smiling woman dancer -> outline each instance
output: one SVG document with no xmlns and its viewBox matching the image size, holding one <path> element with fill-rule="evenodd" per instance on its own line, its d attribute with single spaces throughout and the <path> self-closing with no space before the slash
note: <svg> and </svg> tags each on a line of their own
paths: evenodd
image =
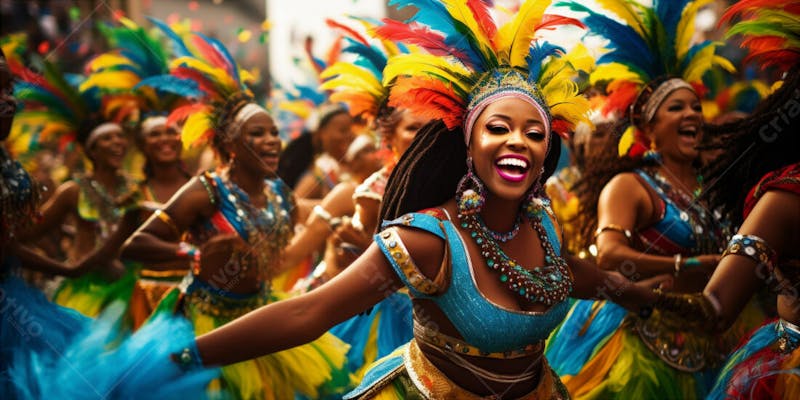
<svg viewBox="0 0 800 400">
<path fill-rule="evenodd" d="M 525 1 L 515 19 L 498 30 L 486 6 L 478 1 L 451 13 L 439 2 L 420 3 L 415 19 L 446 35 L 436 39 L 437 47 L 451 42 L 459 60 L 431 55 L 398 56 L 390 60 L 384 79 L 390 80 L 405 72 L 413 75 L 399 77 L 391 96 L 411 102 L 397 104 L 444 121 L 429 125 L 420 132 L 391 175 L 380 215 L 389 221 L 362 256 L 336 278 L 305 295 L 264 307 L 197 339 L 197 349 L 188 348 L 179 356 L 184 365 L 227 364 L 306 343 L 341 321 L 372 306 L 405 285 L 414 299 L 415 338 L 368 372 L 361 386 L 345 398 L 380 396 L 388 398 L 479 398 L 489 395 L 513 398 L 563 398 L 568 396 L 542 356 L 542 342 L 568 311 L 567 295 L 590 297 L 605 283 L 625 286 L 618 299 L 637 309 L 641 294 L 652 292 L 643 283 L 632 285 L 618 274 L 576 263 L 569 266 L 561 254 L 558 228 L 546 200 L 540 197 L 540 184 L 555 168 L 560 140 L 554 133 L 575 124 L 586 112 L 587 104 L 569 78 L 574 74 L 553 45 L 537 42 L 531 51 L 536 26 L 547 26 L 552 19 L 542 17 L 548 1 Z M 411 41 L 429 30 L 397 23 Z M 453 25 L 475 27 L 464 36 Z"/>
<path fill-rule="evenodd" d="M 598 223 L 592 235 L 585 229 L 585 238 L 594 237 L 598 252 L 597 261 L 600 268 L 619 271 L 633 280 L 666 273 L 674 275 L 673 290 L 680 292 L 693 292 L 701 289 L 715 268 L 729 234 L 726 221 L 710 211 L 697 197 L 702 189 L 698 166 L 697 138 L 703 124 L 700 100 L 692 84 L 699 82 L 704 71 L 714 65 L 732 68 L 728 61 L 715 55 L 713 42 L 703 42 L 690 47 L 691 31 L 682 30 L 683 24 L 691 24 L 702 1 L 655 1 L 652 8 L 642 7 L 631 0 L 603 2 L 622 14 L 624 25 L 576 3 L 569 4 L 573 10 L 590 13 L 584 20 L 591 31 L 600 32 L 610 40 L 613 50 L 602 57 L 591 79 L 595 81 L 611 80 L 607 108 L 624 116 L 628 128 L 620 138 L 609 141 L 601 158 L 593 161 L 578 189 L 586 221 Z M 548 344 L 547 355 L 574 398 L 702 398 L 707 394 L 726 355 L 745 334 L 763 320 L 763 315 L 753 306 L 726 335 L 706 335 L 687 328 L 683 319 L 655 314 L 646 320 L 610 302 L 579 301 L 573 307 L 568 318 Z M 663 38 L 656 42 L 648 41 L 651 37 Z"/>
<path fill-rule="evenodd" d="M 164 82 L 170 82 L 176 77 L 187 77 L 179 87 L 202 87 L 201 102 L 176 109 L 174 115 L 189 115 L 181 133 L 190 146 L 207 137 L 220 158 L 220 167 L 191 179 L 159 212 L 155 214 L 131 237 L 123 250 L 123 256 L 148 264 L 180 263 L 189 271 L 181 285 L 164 296 L 155 314 L 162 310 L 181 314 L 191 321 L 197 334 L 208 332 L 248 312 L 278 299 L 271 286 L 271 279 L 278 273 L 282 251 L 292 236 L 295 217 L 294 199 L 290 189 L 275 175 L 281 150 L 277 127 L 265 109 L 255 103 L 247 86 L 249 74 L 240 69 L 221 44 L 213 39 L 194 33 L 186 38 L 198 48 L 198 53 L 186 53 L 171 62 L 171 77 L 165 77 Z M 296 392 L 315 399 L 324 390 L 334 390 L 349 383 L 348 374 L 342 372 L 347 346 L 330 334 L 308 345 L 223 368 L 221 380 L 210 386 L 211 390 L 220 389 L 224 396 L 243 399 L 291 399 Z"/>
</svg>

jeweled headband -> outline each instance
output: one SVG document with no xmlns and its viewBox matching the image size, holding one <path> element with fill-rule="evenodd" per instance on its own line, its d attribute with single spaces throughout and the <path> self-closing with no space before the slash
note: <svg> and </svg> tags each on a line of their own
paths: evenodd
<svg viewBox="0 0 800 400">
<path fill-rule="evenodd" d="M 227 139 L 232 139 L 240 135 L 242 126 L 252 117 L 259 114 L 269 115 L 266 109 L 255 103 L 249 102 L 240 108 L 236 113 L 229 127 L 225 130 Z"/>
<path fill-rule="evenodd" d="M 688 89 L 694 92 L 694 88 L 687 82 L 679 78 L 673 78 L 667 80 L 660 84 L 651 92 L 646 88 L 638 95 L 643 98 L 638 101 L 634 102 L 634 106 L 641 101 L 645 101 L 641 108 L 641 118 L 640 122 L 644 124 L 651 122 L 655 115 L 658 108 L 669 95 L 675 91 L 681 89 Z"/>
<path fill-rule="evenodd" d="M 545 128 L 545 135 L 549 137 L 551 122 L 551 117 L 538 89 L 535 84 L 529 82 L 522 73 L 510 68 L 508 69 L 500 69 L 487 72 L 475 86 L 471 93 L 466 115 L 464 119 L 464 133 L 465 143 L 469 146 L 472 129 L 479 115 L 489 104 L 503 98 L 512 97 L 528 102 L 536 109 Z"/>
<path fill-rule="evenodd" d="M 91 148 L 96 141 L 101 137 L 106 134 L 117 131 L 123 131 L 120 125 L 116 123 L 112 122 L 106 122 L 99 125 L 90 131 L 85 143 L 87 148 Z"/>
</svg>

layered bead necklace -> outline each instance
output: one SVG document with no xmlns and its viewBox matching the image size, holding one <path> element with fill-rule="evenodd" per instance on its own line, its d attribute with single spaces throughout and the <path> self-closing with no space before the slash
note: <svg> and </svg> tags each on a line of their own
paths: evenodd
<svg viewBox="0 0 800 400">
<path fill-rule="evenodd" d="M 572 290 L 572 280 L 566 262 L 560 255 L 556 253 L 542 223 L 542 218 L 548 218 L 546 210 L 547 205 L 546 200 L 536 198 L 526 205 L 524 213 L 538 236 L 545 254 L 545 265 L 531 269 L 527 269 L 505 253 L 497 241 L 505 242 L 504 238 L 510 236 L 509 240 L 515 236 L 521 220 L 519 215 L 514 230 L 497 239 L 486 226 L 479 213 L 472 210 L 463 210 L 459 200 L 459 212 L 458 216 L 461 227 L 468 231 L 471 238 L 479 246 L 481 255 L 485 260 L 488 267 L 498 273 L 498 279 L 510 290 L 517 295 L 531 302 L 544 304 L 550 306 L 557 304 L 566 299 Z M 458 198 L 462 197 L 459 192 Z"/>
</svg>

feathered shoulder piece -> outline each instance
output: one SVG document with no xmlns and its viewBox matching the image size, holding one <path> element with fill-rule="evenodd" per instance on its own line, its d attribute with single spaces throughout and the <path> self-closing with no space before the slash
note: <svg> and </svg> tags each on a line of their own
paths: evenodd
<svg viewBox="0 0 800 400">
<path fill-rule="evenodd" d="M 225 127 L 236 126 L 230 122 L 245 105 L 253 102 L 253 95 L 247 84 L 254 80 L 253 76 L 239 66 L 224 45 L 217 40 L 196 32 L 179 35 L 163 22 L 149 18 L 171 41 L 176 57 L 169 62 L 169 75 L 161 75 L 143 79 L 137 86 L 147 86 L 196 100 L 196 103 L 180 106 L 171 112 L 169 118 L 171 122 L 185 119 L 182 135 L 184 146 L 191 146 L 210 139 L 216 134 L 228 135 Z"/>
<path fill-rule="evenodd" d="M 149 86 L 140 86 L 141 82 L 149 78 L 162 76 L 169 73 L 167 54 L 158 40 L 128 18 L 120 17 L 118 26 L 113 26 L 103 23 L 98 26 L 113 49 L 95 57 L 86 64 L 85 71 L 87 78 L 81 85 L 80 90 L 96 88 L 102 92 L 117 95 L 119 102 L 127 101 L 134 104 L 144 116 L 164 114 L 171 110 L 179 96 L 157 91 Z M 195 93 L 182 93 L 186 95 Z"/>
<path fill-rule="evenodd" d="M 382 84 L 383 72 L 388 59 L 399 54 L 409 53 L 407 47 L 402 44 L 397 44 L 390 40 L 375 40 L 371 41 L 352 27 L 344 23 L 331 20 L 326 20 L 327 24 L 331 27 L 343 31 L 346 45 L 341 52 L 356 56 L 353 61 L 338 61 L 324 70 L 321 75 L 323 82 L 320 89 L 332 91 L 329 101 L 336 102 L 341 102 L 347 105 L 349 110 L 353 116 L 362 116 L 367 122 L 372 121 L 377 117 L 380 107 L 388 98 L 388 88 Z M 349 17 L 353 20 L 360 22 L 369 33 L 379 32 L 383 27 L 382 22 L 354 17 Z"/>
<path fill-rule="evenodd" d="M 800 61 L 800 4 L 795 0 L 741 0 L 729 8 L 721 18 L 720 23 L 727 22 L 738 16 L 742 19 L 730 28 L 726 35 L 728 38 L 738 34 L 745 37 L 741 45 L 748 48 L 749 54 L 746 60 L 759 59 L 764 67 L 774 65 L 785 71 L 797 66 Z"/>
<path fill-rule="evenodd" d="M 523 3 L 513 19 L 501 26 L 496 24 L 485 1 L 392 0 L 389 4 L 402 8 L 412 5 L 419 10 L 405 22 L 385 20 L 384 25 L 377 31 L 382 38 L 417 46 L 428 53 L 401 54 L 390 59 L 384 71 L 383 84 L 392 84 L 389 104 L 394 107 L 405 108 L 416 114 L 443 121 L 450 130 L 461 125 L 468 137 L 470 129 L 468 111 L 495 95 L 513 90 L 538 104 L 552 124 L 552 130 L 563 135 L 587 114 L 588 102 L 579 93 L 577 84 L 573 80 L 575 72 L 570 63 L 561 58 L 564 49 L 537 39 L 537 32 L 563 25 L 584 26 L 578 21 L 570 18 L 544 14 L 551 1 L 528 0 Z"/>
<path fill-rule="evenodd" d="M 628 116 L 631 123 L 620 142 L 620 155 L 639 156 L 650 147 L 637 127 L 654 113 L 654 109 L 642 109 L 652 99 L 658 99 L 664 94 L 681 87 L 696 89 L 702 85 L 702 75 L 712 67 L 720 67 L 733 72 L 735 67 L 726 59 L 714 53 L 720 42 L 706 41 L 692 45 L 695 18 L 699 9 L 714 0 L 653 0 L 652 7 L 647 7 L 634 0 L 597 0 L 600 9 L 593 9 L 576 1 L 557 3 L 574 11 L 588 13 L 582 19 L 591 34 L 596 34 L 608 40 L 610 51 L 599 58 L 597 67 L 590 77 L 591 84 L 605 83 L 608 96 L 604 112 Z M 607 13 L 613 13 L 618 19 L 610 18 Z"/>
</svg>

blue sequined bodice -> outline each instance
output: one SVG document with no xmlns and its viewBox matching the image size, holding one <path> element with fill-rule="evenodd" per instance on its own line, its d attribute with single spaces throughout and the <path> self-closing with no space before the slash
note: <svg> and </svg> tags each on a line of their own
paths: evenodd
<svg viewBox="0 0 800 400">
<path fill-rule="evenodd" d="M 426 295 L 414 289 L 409 283 L 408 279 L 380 240 L 376 240 L 397 273 L 409 289 L 413 297 L 430 299 L 444 312 L 467 343 L 487 352 L 502 352 L 515 350 L 546 339 L 567 314 L 570 305 L 566 300 L 553 306 L 544 312 L 535 312 L 512 310 L 500 306 L 487 299 L 478 289 L 471 260 L 464 243 L 455 226 L 448 220 L 440 220 L 428 214 L 415 213 L 387 223 L 383 226 L 404 225 L 432 233 L 447 241 L 451 258 L 452 274 L 449 288 L 443 293 L 436 296 Z M 556 233 L 551 221 L 546 218 L 543 222 L 549 238 L 555 238 Z M 560 243 L 551 239 L 555 251 L 560 254 Z M 447 232 L 445 237 L 439 223 Z"/>
</svg>

